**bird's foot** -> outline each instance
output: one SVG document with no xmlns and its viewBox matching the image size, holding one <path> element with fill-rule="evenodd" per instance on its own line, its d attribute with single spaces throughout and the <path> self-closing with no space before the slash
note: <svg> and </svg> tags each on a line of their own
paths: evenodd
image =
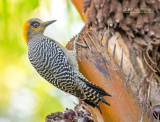
<svg viewBox="0 0 160 122">
<path fill-rule="evenodd" d="M 76 45 L 79 45 L 86 48 L 87 47 L 89 46 L 82 44 L 76 41 L 79 39 L 80 35 L 80 34 L 79 32 L 75 40 L 74 41 L 74 47 L 72 52 L 73 56 L 76 56 Z"/>
<path fill-rule="evenodd" d="M 76 42 L 76 44 L 86 48 L 89 46 L 79 43 L 80 42 Z"/>
</svg>

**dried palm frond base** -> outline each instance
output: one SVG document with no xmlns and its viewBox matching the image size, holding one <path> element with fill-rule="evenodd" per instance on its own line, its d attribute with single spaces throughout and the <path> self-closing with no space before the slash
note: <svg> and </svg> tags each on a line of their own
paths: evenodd
<svg viewBox="0 0 160 122">
<path fill-rule="evenodd" d="M 90 27 L 90 26 L 96 29 L 98 34 L 99 33 L 102 35 L 108 31 L 107 37 L 106 37 L 109 41 L 108 47 L 113 50 L 115 43 L 117 49 L 116 54 L 118 58 L 118 61 L 120 61 L 121 54 L 121 50 L 123 49 L 124 55 L 124 64 L 123 69 L 125 73 L 129 73 L 131 71 L 132 73 L 130 85 L 134 94 L 138 97 L 145 111 L 151 111 L 155 106 L 160 105 L 160 0 L 119 0 L 121 1 L 115 0 L 83 0 L 83 10 L 84 14 L 88 8 L 87 22 L 87 26 Z M 152 108 L 150 105 L 151 102 Z"/>
<path fill-rule="evenodd" d="M 91 29 L 85 28 L 84 28 L 81 33 L 78 42 L 88 46 L 88 48 L 80 47 L 82 46 L 77 46 L 77 57 L 79 64 L 80 72 L 90 81 L 102 87 L 103 88 L 112 95 L 112 97 L 106 100 L 112 105 L 110 107 L 104 106 L 99 108 L 102 108 L 102 112 L 103 120 L 106 121 L 139 121 L 143 115 L 143 113 L 145 114 L 146 112 L 142 110 L 138 101 L 138 97 L 137 92 L 136 85 L 133 81 L 132 83 L 133 77 L 136 73 L 136 72 L 132 64 L 132 63 L 129 59 L 130 56 L 129 51 L 122 37 L 119 33 L 117 33 L 112 36 L 108 30 L 103 30 L 104 33 L 102 35 L 98 35 L 95 30 L 96 29 L 89 28 Z M 73 49 L 73 40 L 75 39 L 73 39 L 68 43 L 67 48 L 71 50 Z M 144 115 L 144 121 L 146 121 L 146 117 Z M 98 113 L 95 114 L 91 112 L 93 116 L 97 114 Z M 127 71 L 130 70 L 130 72 Z"/>
<path fill-rule="evenodd" d="M 122 51 L 121 51 L 123 48 L 123 67 L 122 69 L 125 74 L 131 74 L 128 80 L 130 81 L 128 83 L 135 97 L 138 97 L 139 100 L 143 109 L 144 113 L 147 113 L 151 115 L 155 115 L 154 112 L 157 112 L 157 116 L 160 115 L 160 108 L 158 108 L 156 107 L 160 105 L 160 82 L 158 69 L 156 66 L 152 66 L 155 67 L 157 70 L 157 72 L 154 72 L 151 68 L 146 65 L 146 62 L 149 62 L 149 59 L 144 60 L 144 58 L 143 56 L 147 54 L 140 49 L 138 50 L 140 51 L 135 50 L 133 46 L 126 35 L 118 32 L 116 32 L 108 38 L 109 33 L 112 33 L 108 31 L 110 30 L 106 30 L 103 36 L 104 39 L 102 39 L 103 44 L 105 45 L 106 41 L 106 39 L 108 39 L 107 43 L 109 50 L 109 51 L 111 54 L 113 49 L 114 50 L 116 43 L 116 50 L 114 55 L 116 55 L 115 58 L 117 63 L 121 64 Z M 155 55 L 158 55 L 160 54 L 159 50 L 155 49 L 151 51 L 155 53 Z M 157 121 L 158 117 L 157 118 L 154 116 L 147 116 L 152 119 L 150 120 Z M 156 48 L 156 47 L 157 46 L 153 47 Z M 158 56 L 156 56 L 157 59 Z M 150 105 L 151 103 L 152 105 L 152 106 Z"/>
</svg>

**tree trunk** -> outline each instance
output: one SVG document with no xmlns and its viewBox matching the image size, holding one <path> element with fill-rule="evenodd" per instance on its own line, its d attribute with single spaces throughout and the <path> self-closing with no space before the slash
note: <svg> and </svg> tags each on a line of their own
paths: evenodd
<svg viewBox="0 0 160 122">
<path fill-rule="evenodd" d="M 92 114 L 94 117 L 94 121 L 100 122 L 100 120 L 106 122 L 137 122 L 141 120 L 142 114 L 142 110 L 140 105 L 139 102 L 136 97 L 134 99 L 134 96 L 129 86 L 127 81 L 125 79 L 127 78 L 125 74 L 123 72 L 120 67 L 116 62 L 114 57 L 109 53 L 106 46 L 101 43 L 105 41 L 101 41 L 98 37 L 98 36 L 94 30 L 86 28 L 84 28 L 84 29 L 81 33 L 78 42 L 79 42 L 88 46 L 88 48 L 80 47 L 82 46 L 77 46 L 77 60 L 78 58 L 80 72 L 91 82 L 101 87 L 107 92 L 113 96 L 104 98 L 112 105 L 108 106 L 102 103 L 100 106 L 102 112 L 102 116 L 96 108 L 91 108 L 93 107 L 88 106 L 89 110 Z M 72 50 L 73 46 L 73 42 L 74 38 L 68 43 L 67 48 L 71 50 Z M 143 116 L 143 121 L 147 121 L 147 116 Z"/>
</svg>

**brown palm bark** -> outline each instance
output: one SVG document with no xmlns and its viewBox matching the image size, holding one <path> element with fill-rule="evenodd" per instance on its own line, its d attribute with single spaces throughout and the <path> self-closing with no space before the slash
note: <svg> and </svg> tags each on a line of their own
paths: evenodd
<svg viewBox="0 0 160 122">
<path fill-rule="evenodd" d="M 136 97 L 134 99 L 134 96 L 130 88 L 127 84 L 126 79 L 125 81 L 126 76 L 116 62 L 114 57 L 110 55 L 106 46 L 103 46 L 102 41 L 99 39 L 97 34 L 91 29 L 85 28 L 81 33 L 80 37 L 78 41 L 82 43 L 87 44 L 88 48 L 84 48 L 79 46 L 77 48 L 77 57 L 79 64 L 80 71 L 88 80 L 97 85 L 101 87 L 112 95 L 112 97 L 106 97 L 106 99 L 111 105 L 112 106 L 108 106 L 102 103 L 100 107 L 102 112 L 102 116 L 96 108 L 89 107 L 89 109 L 94 117 L 94 121 L 101 122 L 99 121 L 110 122 L 137 122 L 141 120 L 142 114 L 142 109 Z M 71 50 L 73 46 L 73 41 L 75 39 L 73 39 L 68 43 L 67 48 Z M 142 120 L 147 121 L 146 115 Z"/>
</svg>

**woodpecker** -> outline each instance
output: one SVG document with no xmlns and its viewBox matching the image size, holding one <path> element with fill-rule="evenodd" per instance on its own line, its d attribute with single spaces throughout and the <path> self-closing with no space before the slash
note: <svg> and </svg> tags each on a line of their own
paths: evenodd
<svg viewBox="0 0 160 122">
<path fill-rule="evenodd" d="M 98 86 L 88 81 L 79 71 L 78 64 L 76 58 L 72 53 L 72 52 L 61 45 L 61 44 L 54 40 L 44 35 L 43 34 L 43 33 L 47 26 L 48 26 L 56 21 L 56 20 L 47 21 L 45 22 L 37 18 L 32 18 L 34 19 L 30 19 L 24 23 L 23 28 L 23 36 L 28 46 L 28 56 L 30 61 L 32 65 L 41 76 L 56 87 L 61 90 L 77 97 L 93 107 L 97 107 L 100 111 L 101 112 L 99 105 L 102 102 L 108 105 L 111 105 L 102 97 L 107 96 L 111 96 L 101 88 Z"/>
</svg>

